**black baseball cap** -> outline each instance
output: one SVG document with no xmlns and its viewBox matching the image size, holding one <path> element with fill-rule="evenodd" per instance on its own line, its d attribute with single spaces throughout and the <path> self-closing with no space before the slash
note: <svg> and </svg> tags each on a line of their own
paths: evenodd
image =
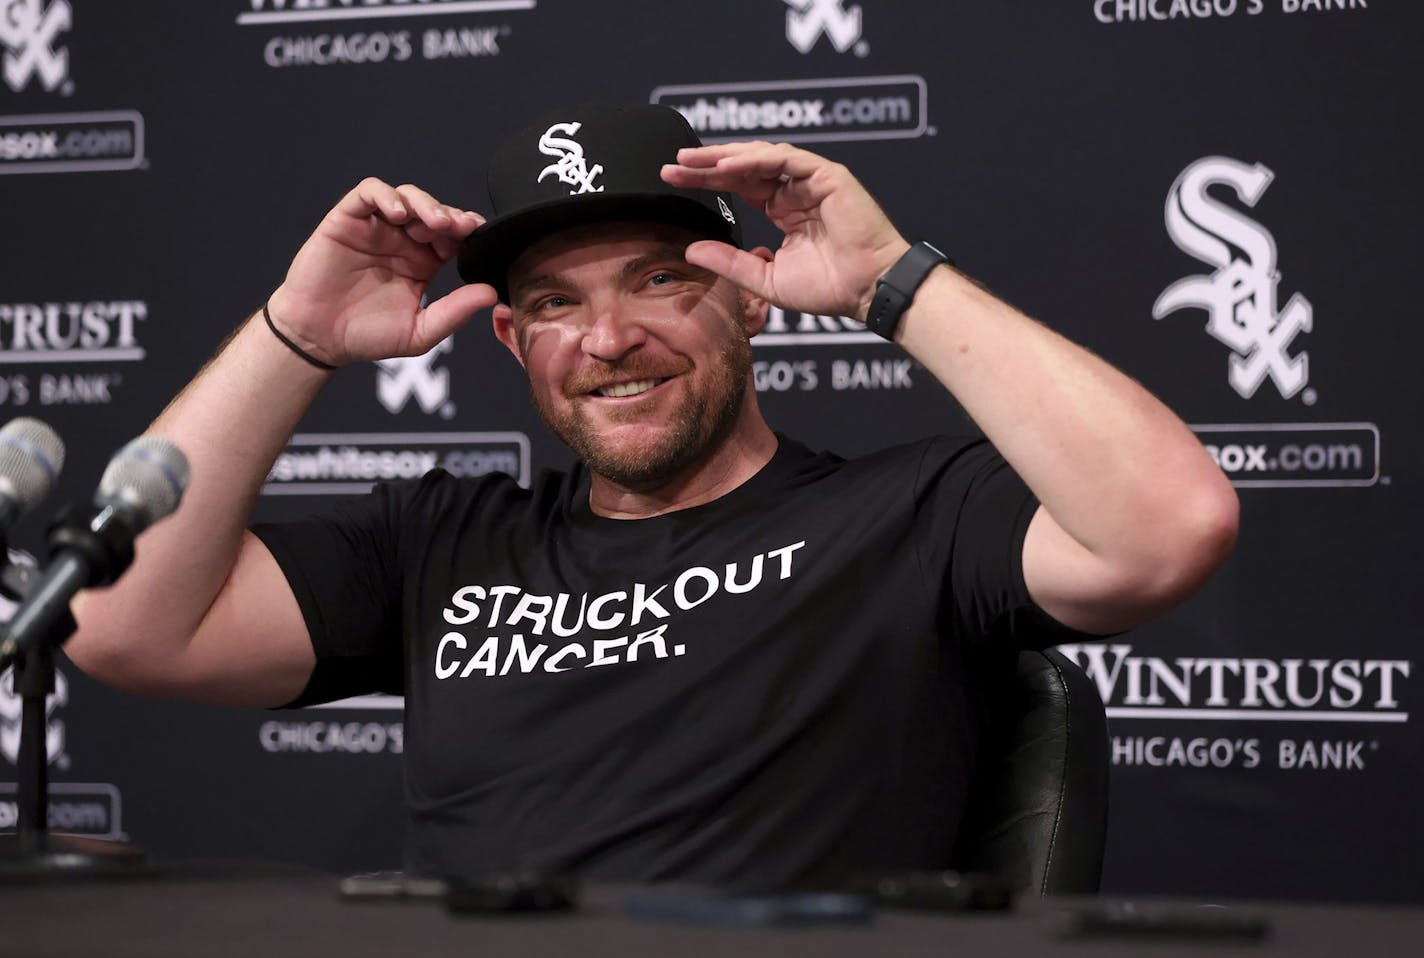
<svg viewBox="0 0 1424 958">
<path fill-rule="evenodd" d="M 653 105 L 625 106 L 588 105 L 554 113 L 508 137 L 494 152 L 486 177 L 493 217 L 463 240 L 458 253 L 458 273 L 468 283 L 491 283 L 508 302 L 507 271 L 517 257 L 536 241 L 556 231 L 593 222 L 624 221 L 660 223 L 686 227 L 705 236 L 740 246 L 740 230 L 729 193 L 675 188 L 660 179 L 661 165 L 675 161 L 678 149 L 703 145 L 683 115 L 670 107 Z"/>
</svg>

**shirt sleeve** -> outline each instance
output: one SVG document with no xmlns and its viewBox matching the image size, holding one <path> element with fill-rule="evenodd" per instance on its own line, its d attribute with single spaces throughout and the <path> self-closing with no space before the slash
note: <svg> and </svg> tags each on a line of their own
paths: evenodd
<svg viewBox="0 0 1424 958">
<path fill-rule="evenodd" d="M 999 649 L 1043 648 L 1084 638 L 1083 634 L 1056 621 L 1030 598 L 1023 574 L 1022 555 L 1027 530 L 1039 501 L 988 441 L 937 439 L 926 442 L 916 478 L 913 528 L 926 588 L 936 599 L 942 628 L 971 651 L 988 643 Z"/>
<path fill-rule="evenodd" d="M 302 611 L 316 657 L 316 666 L 304 691 L 285 707 L 295 707 L 375 692 L 399 694 L 403 691 L 403 653 L 401 627 L 402 580 L 398 533 L 410 494 L 409 483 L 379 484 L 367 495 L 337 502 L 328 512 L 293 522 L 256 524 L 252 531 L 267 547 L 282 570 Z"/>
</svg>

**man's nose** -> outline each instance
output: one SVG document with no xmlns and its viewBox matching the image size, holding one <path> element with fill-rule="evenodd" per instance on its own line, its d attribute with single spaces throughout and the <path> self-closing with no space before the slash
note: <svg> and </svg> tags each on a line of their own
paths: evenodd
<svg viewBox="0 0 1424 958">
<path fill-rule="evenodd" d="M 600 305 L 595 313 L 593 322 L 586 330 L 582 345 L 583 351 L 588 355 L 610 362 L 619 360 L 646 342 L 647 330 L 626 303 L 618 301 Z"/>
</svg>

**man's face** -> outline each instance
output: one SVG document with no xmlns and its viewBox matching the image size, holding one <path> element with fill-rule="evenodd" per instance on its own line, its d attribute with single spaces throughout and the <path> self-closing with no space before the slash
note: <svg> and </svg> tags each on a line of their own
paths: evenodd
<svg viewBox="0 0 1424 958">
<path fill-rule="evenodd" d="M 524 252 L 509 271 L 510 311 L 496 310 L 496 331 L 526 367 L 535 406 L 553 431 L 599 475 L 634 490 L 657 488 L 705 459 L 729 435 L 749 397 L 750 348 L 747 337 L 760 324 L 760 314 L 732 284 L 685 262 L 682 251 L 697 236 L 679 228 L 648 225 L 602 224 L 566 230 L 543 240 Z"/>
</svg>

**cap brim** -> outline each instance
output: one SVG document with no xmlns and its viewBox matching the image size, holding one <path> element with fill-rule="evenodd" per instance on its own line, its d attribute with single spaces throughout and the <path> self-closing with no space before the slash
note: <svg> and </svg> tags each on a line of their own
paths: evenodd
<svg viewBox="0 0 1424 958">
<path fill-rule="evenodd" d="M 487 283 L 494 286 L 504 301 L 508 301 L 507 274 L 510 267 L 523 252 L 543 237 L 567 228 L 598 222 L 632 221 L 682 226 L 717 240 L 736 244 L 740 239 L 732 224 L 696 200 L 670 193 L 622 193 L 605 195 L 585 193 L 533 206 L 481 226 L 462 241 L 457 260 L 459 275 L 468 283 Z"/>
</svg>

